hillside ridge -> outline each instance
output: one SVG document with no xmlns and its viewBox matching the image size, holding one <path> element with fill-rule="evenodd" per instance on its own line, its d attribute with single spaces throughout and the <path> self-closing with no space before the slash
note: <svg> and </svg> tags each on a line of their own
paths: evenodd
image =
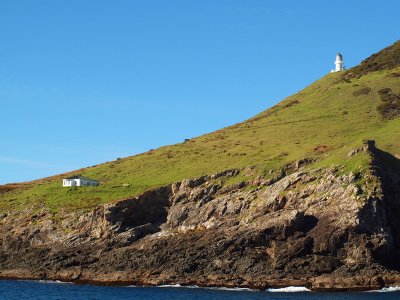
<svg viewBox="0 0 400 300">
<path fill-rule="evenodd" d="M 397 155 L 398 141 L 394 138 L 399 131 L 397 124 L 400 111 L 400 92 L 398 59 L 400 41 L 375 54 L 350 70 L 326 75 L 309 86 L 256 116 L 248 120 L 205 135 L 194 138 L 184 143 L 161 147 L 147 152 L 94 166 L 25 183 L 0 186 L 0 211 L 6 212 L 11 209 L 24 209 L 27 205 L 38 207 L 45 206 L 55 211 L 62 209 L 90 209 L 99 204 L 134 196 L 153 188 L 188 178 L 210 174 L 232 168 L 243 169 L 250 166 L 255 166 L 254 176 L 262 175 L 280 168 L 284 165 L 303 159 L 312 159 L 325 166 L 343 162 L 347 152 L 364 139 L 375 139 L 385 151 Z M 79 174 L 100 180 L 101 186 L 97 188 L 63 189 L 60 183 L 62 177 Z M 349 165 L 348 169 L 355 167 Z"/>
</svg>

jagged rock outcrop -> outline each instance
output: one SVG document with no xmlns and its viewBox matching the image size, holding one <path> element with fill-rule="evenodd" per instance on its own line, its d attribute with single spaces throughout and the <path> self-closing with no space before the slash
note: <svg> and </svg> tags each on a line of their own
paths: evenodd
<svg viewBox="0 0 400 300">
<path fill-rule="evenodd" d="M 371 168 L 363 173 L 347 174 L 339 167 L 320 169 L 305 168 L 312 160 L 299 161 L 277 172 L 273 180 L 260 177 L 246 181 L 226 184 L 239 174 L 239 170 L 229 170 L 214 175 L 185 180 L 147 192 L 137 197 L 99 206 L 90 212 L 62 213 L 57 220 L 47 210 L 4 215 L 0 220 L 0 276 L 4 278 L 41 278 L 84 282 L 145 284 L 149 285 L 173 283 L 215 286 L 243 286 L 263 289 L 270 286 L 305 285 L 316 290 L 353 289 L 370 289 L 400 283 L 398 256 L 400 244 L 400 174 L 397 159 L 377 149 L 372 141 L 366 141 L 364 146 L 349 153 L 350 157 L 364 151 L 371 156 Z"/>
</svg>

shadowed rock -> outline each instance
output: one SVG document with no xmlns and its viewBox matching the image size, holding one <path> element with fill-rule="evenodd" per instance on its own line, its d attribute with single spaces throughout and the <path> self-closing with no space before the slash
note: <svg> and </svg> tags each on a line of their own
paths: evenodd
<svg viewBox="0 0 400 300">
<path fill-rule="evenodd" d="M 400 241 L 400 164 L 398 159 L 376 148 L 374 141 L 366 141 L 353 155 L 362 151 L 371 156 L 370 170 L 362 174 L 343 174 L 337 168 L 329 169 L 305 170 L 307 163 L 297 162 L 285 167 L 280 176 L 268 184 L 266 178 L 257 178 L 264 183 L 249 189 L 249 183 L 225 184 L 231 178 L 238 175 L 238 171 L 229 171 L 176 183 L 147 192 L 137 197 L 99 206 L 91 212 L 65 214 L 61 222 L 55 222 L 48 212 L 9 215 L 0 221 L 0 277 L 61 279 L 82 282 L 145 284 L 149 285 L 175 283 L 215 286 L 221 285 L 263 288 L 282 285 L 301 284 L 318 290 L 378 288 L 386 284 L 400 283 L 398 257 Z M 363 184 L 358 183 L 363 175 Z"/>
</svg>

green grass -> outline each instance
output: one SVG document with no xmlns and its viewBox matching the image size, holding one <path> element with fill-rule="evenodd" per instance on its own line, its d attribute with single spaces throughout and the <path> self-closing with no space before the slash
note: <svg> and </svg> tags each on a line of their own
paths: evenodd
<svg viewBox="0 0 400 300">
<path fill-rule="evenodd" d="M 360 154 L 350 159 L 346 156 L 349 151 L 361 146 L 364 139 L 375 139 L 379 148 L 394 154 L 400 154 L 400 119 L 384 120 L 376 109 L 381 102 L 378 91 L 383 88 L 391 88 L 395 93 L 400 94 L 400 77 L 386 76 L 390 73 L 399 72 L 397 69 L 372 72 L 357 79 L 343 80 L 341 72 L 329 74 L 306 88 L 271 108 L 244 122 L 193 139 L 185 143 L 167 146 L 148 152 L 76 171 L 68 174 L 79 174 L 99 180 L 102 184 L 98 187 L 65 188 L 61 187 L 61 175 L 18 185 L 16 189 L 0 194 L 0 211 L 18 210 L 30 207 L 47 207 L 53 211 L 63 210 L 89 209 L 100 203 L 110 202 L 137 195 L 146 190 L 180 180 L 234 168 L 242 168 L 252 165 L 263 171 L 277 169 L 288 163 L 307 157 L 315 157 L 318 161 L 312 166 L 321 167 L 336 165 L 344 165 L 347 172 L 366 167 L 369 159 Z M 367 87 L 372 90 L 367 93 L 356 93 L 361 89 Z"/>
</svg>

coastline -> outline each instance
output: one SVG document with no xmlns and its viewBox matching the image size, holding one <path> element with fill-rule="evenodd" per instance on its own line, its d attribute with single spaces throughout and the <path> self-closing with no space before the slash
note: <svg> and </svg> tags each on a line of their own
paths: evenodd
<svg viewBox="0 0 400 300">
<path fill-rule="evenodd" d="M 303 287 L 315 292 L 336 292 L 380 290 L 385 287 L 400 286 L 400 274 L 395 264 L 385 265 L 388 259 L 396 256 L 394 245 L 389 243 L 390 225 L 383 234 L 380 219 L 388 221 L 385 209 L 375 210 L 376 205 L 381 204 L 379 178 L 374 175 L 375 185 L 366 185 L 370 194 L 356 195 L 355 174 L 342 175 L 337 168 L 302 170 L 297 170 L 265 188 L 248 191 L 241 185 L 225 190 L 216 182 L 210 184 L 210 180 L 231 180 L 237 172 L 228 170 L 221 173 L 184 181 L 149 191 L 137 197 L 102 205 L 89 212 L 70 212 L 62 214 L 62 220 L 55 221 L 46 209 L 34 215 L 32 211 L 16 212 L 1 220 L 2 244 L 0 278 L 14 280 L 55 280 L 66 282 L 112 286 L 152 286 L 173 285 L 207 287 L 243 288 L 257 290 L 277 289 L 291 287 Z M 285 207 L 274 207 L 281 192 L 285 195 Z M 203 197 L 205 192 L 211 200 L 204 202 L 197 200 Z M 372 159 L 375 150 L 365 147 Z"/>
<path fill-rule="evenodd" d="M 211 281 L 199 280 L 184 280 L 170 281 L 164 280 L 137 278 L 121 278 L 117 280 L 113 274 L 103 274 L 103 276 L 97 278 L 81 277 L 76 278 L 64 276 L 44 276 L 44 273 L 35 273 L 25 270 L 0 270 L 0 280 L 46 281 L 57 283 L 85 284 L 107 286 L 146 287 L 158 287 L 163 288 L 173 287 L 218 289 L 250 291 L 263 291 L 274 292 L 290 288 L 299 289 L 294 292 L 363 292 L 396 291 L 400 290 L 400 276 L 378 276 L 372 277 L 362 276 L 347 277 L 322 276 L 303 279 L 270 279 L 262 281 L 244 281 L 238 284 L 237 280 L 224 281 L 218 280 Z"/>
</svg>

